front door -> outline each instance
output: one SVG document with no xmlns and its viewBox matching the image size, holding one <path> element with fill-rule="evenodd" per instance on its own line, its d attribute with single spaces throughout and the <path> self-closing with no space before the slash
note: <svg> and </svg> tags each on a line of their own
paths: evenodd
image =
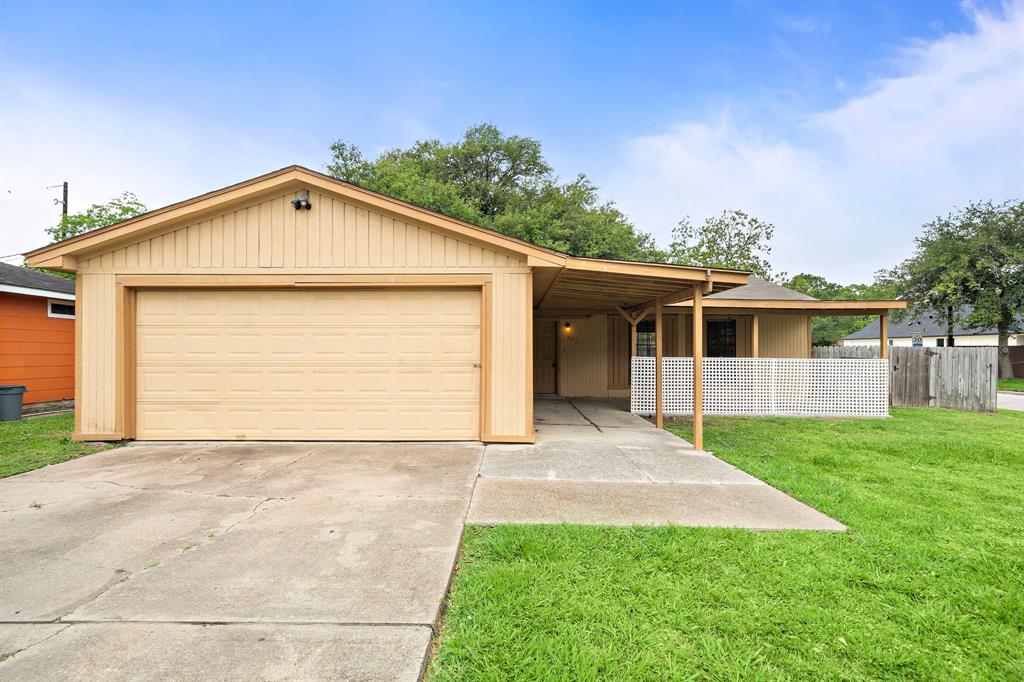
<svg viewBox="0 0 1024 682">
<path fill-rule="evenodd" d="M 533 333 L 533 354 L 534 392 L 540 394 L 552 394 L 556 392 L 557 354 L 556 350 L 557 338 L 557 322 L 552 320 L 538 320 L 534 322 Z"/>
</svg>

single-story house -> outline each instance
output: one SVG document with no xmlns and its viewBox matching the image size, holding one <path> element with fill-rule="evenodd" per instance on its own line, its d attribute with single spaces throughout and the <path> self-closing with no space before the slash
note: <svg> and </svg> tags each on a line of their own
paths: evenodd
<svg viewBox="0 0 1024 682">
<path fill-rule="evenodd" d="M 894 302 L 823 302 L 779 292 L 779 298 L 719 298 L 746 285 L 755 293 L 765 286 L 742 271 L 573 257 L 424 209 L 295 165 L 30 252 L 29 264 L 77 273 L 79 314 L 76 434 L 77 439 L 376 440 L 481 440 L 491 442 L 534 442 L 533 394 L 620 395 L 627 390 L 629 357 L 645 351 L 702 352 L 789 353 L 807 357 L 809 314 L 887 314 Z M 696 362 L 694 415 L 701 425 L 700 362 Z M 661 386 L 660 364 L 653 375 Z"/>
<path fill-rule="evenodd" d="M 918 321 L 906 315 L 902 320 L 890 322 L 888 340 L 889 346 L 912 346 L 915 335 L 920 335 L 923 347 L 942 347 L 946 345 L 947 337 L 946 323 L 938 313 L 927 312 Z M 995 327 L 983 328 L 969 328 L 958 322 L 953 329 L 954 346 L 998 346 L 998 331 Z M 876 345 L 879 341 L 879 324 L 877 320 L 873 320 L 861 329 L 848 335 L 840 340 L 840 345 L 846 347 L 853 346 Z M 1010 330 L 1009 345 L 1013 346 L 1024 345 L 1024 320 L 1018 320 L 1016 325 Z M 963 306 L 957 316 L 959 320 L 966 320 L 972 311 L 970 306 Z"/>
<path fill-rule="evenodd" d="M 0 262 L 0 385 L 25 385 L 24 404 L 71 399 L 75 390 L 75 283 L 71 280 Z"/>
</svg>

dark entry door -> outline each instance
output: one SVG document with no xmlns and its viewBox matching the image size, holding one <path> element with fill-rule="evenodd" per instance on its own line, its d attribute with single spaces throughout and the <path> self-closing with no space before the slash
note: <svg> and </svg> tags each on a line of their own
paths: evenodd
<svg viewBox="0 0 1024 682">
<path fill-rule="evenodd" d="M 707 357 L 736 357 L 736 320 L 708 320 L 706 324 L 707 332 Z"/>
<path fill-rule="evenodd" d="M 551 394 L 556 392 L 557 385 L 556 368 L 557 359 L 556 348 L 557 343 L 556 322 L 552 320 L 537 320 L 534 325 L 533 336 L 534 392 L 540 394 Z"/>
</svg>

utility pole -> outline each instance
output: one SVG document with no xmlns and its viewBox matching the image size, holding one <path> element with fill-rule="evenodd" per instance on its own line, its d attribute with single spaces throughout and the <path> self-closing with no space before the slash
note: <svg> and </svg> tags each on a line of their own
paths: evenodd
<svg viewBox="0 0 1024 682">
<path fill-rule="evenodd" d="M 62 207 L 62 215 L 67 217 L 68 211 L 68 189 L 69 183 L 65 181 L 60 185 L 48 186 L 48 189 L 62 187 L 63 189 L 62 199 L 54 199 L 54 204 L 60 204 Z"/>
</svg>

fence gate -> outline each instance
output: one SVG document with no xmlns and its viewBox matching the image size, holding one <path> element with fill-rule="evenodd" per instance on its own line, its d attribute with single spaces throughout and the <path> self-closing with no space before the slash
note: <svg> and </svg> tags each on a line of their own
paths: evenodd
<svg viewBox="0 0 1024 682">
<path fill-rule="evenodd" d="M 997 347 L 926 348 L 890 347 L 890 393 L 892 406 L 932 406 L 974 411 L 996 411 L 998 365 Z"/>
</svg>

